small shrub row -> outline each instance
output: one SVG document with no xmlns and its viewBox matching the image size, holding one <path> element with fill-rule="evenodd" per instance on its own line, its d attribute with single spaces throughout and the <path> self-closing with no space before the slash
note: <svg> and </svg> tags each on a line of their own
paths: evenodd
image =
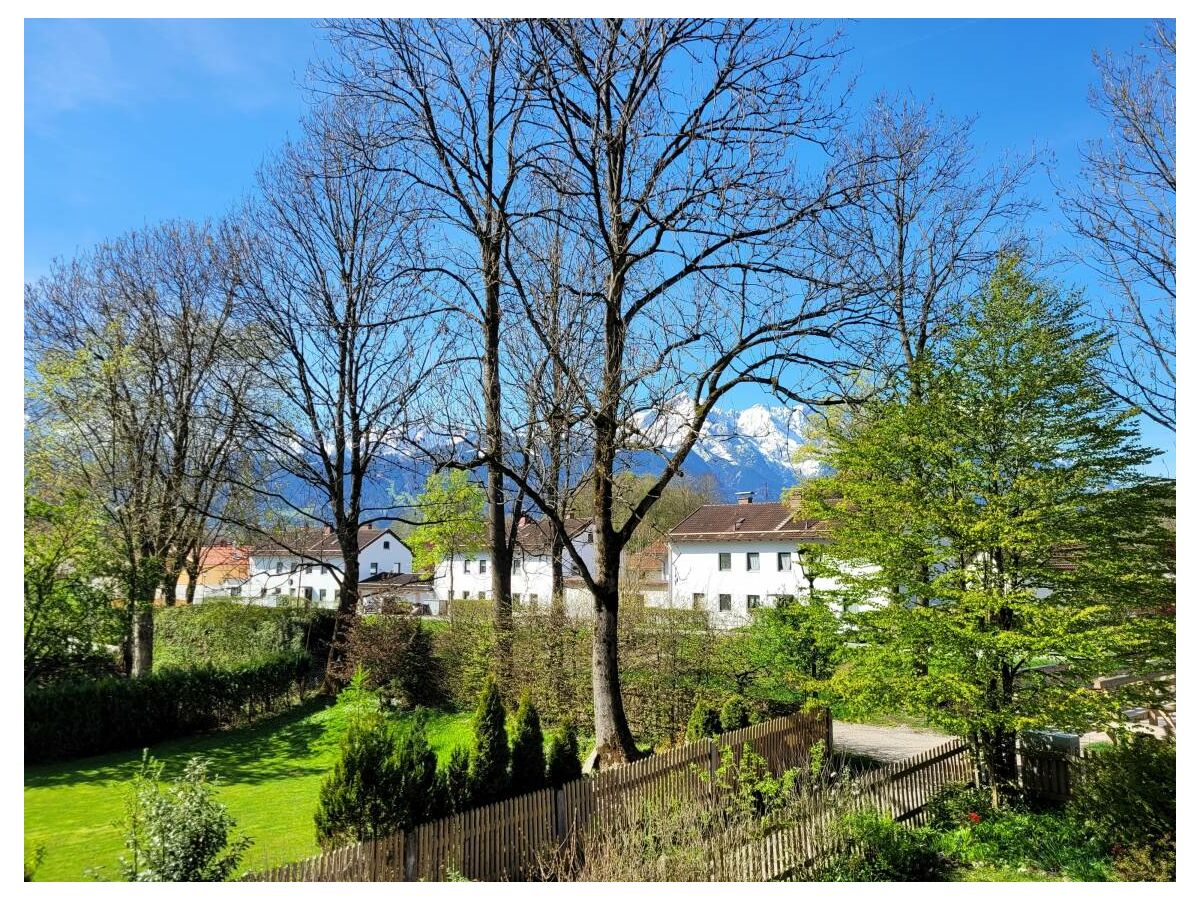
<svg viewBox="0 0 1200 900">
<path fill-rule="evenodd" d="M 270 607 L 212 598 L 201 604 L 157 608 L 155 612 L 154 657 L 155 670 L 211 666 L 229 668 L 246 665 L 285 652 L 306 652 L 318 660 L 324 659 L 333 635 L 336 615 L 334 610 Z"/>
<path fill-rule="evenodd" d="M 685 734 L 687 741 L 692 742 L 748 727 L 752 722 L 745 699 L 735 694 L 728 697 L 719 711 L 703 698 L 697 700 L 688 722 Z"/>
<path fill-rule="evenodd" d="M 142 747 L 215 727 L 243 722 L 263 713 L 277 710 L 298 691 L 312 670 L 312 658 L 306 653 L 289 652 L 252 664 L 222 669 L 211 666 L 191 669 L 171 669 L 135 679 L 115 678 L 59 682 L 48 686 L 26 689 L 24 709 L 26 763 L 70 758 Z"/>
</svg>

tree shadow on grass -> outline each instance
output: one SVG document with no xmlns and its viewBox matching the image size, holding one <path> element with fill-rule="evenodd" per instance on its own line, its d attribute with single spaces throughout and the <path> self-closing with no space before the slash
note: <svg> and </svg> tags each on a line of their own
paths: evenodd
<svg viewBox="0 0 1200 900">
<path fill-rule="evenodd" d="M 309 699 L 289 710 L 247 726 L 163 742 L 150 748 L 151 754 L 164 764 L 164 777 L 175 777 L 190 757 L 201 755 L 210 760 L 210 770 L 219 776 L 223 784 L 254 784 L 289 777 L 299 777 L 323 773 L 331 767 L 341 731 L 341 722 L 331 714 L 318 715 L 333 704 L 330 698 L 322 696 Z M 129 750 L 105 755 L 29 767 L 25 771 L 25 788 L 35 788 L 130 780 L 138 768 L 143 753 L 139 750 Z"/>
</svg>

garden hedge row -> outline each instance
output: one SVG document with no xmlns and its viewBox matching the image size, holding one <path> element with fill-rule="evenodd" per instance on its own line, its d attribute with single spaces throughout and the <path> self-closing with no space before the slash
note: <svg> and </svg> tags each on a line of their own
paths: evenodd
<svg viewBox="0 0 1200 900">
<path fill-rule="evenodd" d="M 203 667 L 207 665 L 228 668 L 254 663 L 283 652 L 294 651 L 308 652 L 318 661 L 326 656 L 333 633 L 336 614 L 335 610 L 269 607 L 226 600 L 210 599 L 201 604 L 158 608 L 155 612 L 154 669 Z"/>
<path fill-rule="evenodd" d="M 30 763 L 146 747 L 167 739 L 188 735 L 219 726 L 240 723 L 280 707 L 299 690 L 314 668 L 311 655 L 289 651 L 252 664 L 227 668 L 169 669 L 136 679 L 119 678 L 67 681 L 25 690 L 25 762 Z"/>
</svg>

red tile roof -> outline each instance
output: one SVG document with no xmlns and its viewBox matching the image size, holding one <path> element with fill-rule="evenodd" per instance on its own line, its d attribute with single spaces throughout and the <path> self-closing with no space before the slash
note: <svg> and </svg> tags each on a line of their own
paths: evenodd
<svg viewBox="0 0 1200 900">
<path fill-rule="evenodd" d="M 797 541 L 821 539 L 827 536 L 827 524 L 816 519 L 793 520 L 793 510 L 781 503 L 703 505 L 668 533 L 669 540 L 674 543 L 692 541 Z"/>
</svg>

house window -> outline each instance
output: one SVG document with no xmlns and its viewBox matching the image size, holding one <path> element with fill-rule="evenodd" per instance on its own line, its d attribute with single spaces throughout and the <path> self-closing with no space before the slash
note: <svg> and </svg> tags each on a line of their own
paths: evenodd
<svg viewBox="0 0 1200 900">
<path fill-rule="evenodd" d="M 730 594 L 718 594 L 719 604 L 719 611 L 730 611 L 732 607 L 732 598 Z"/>
<path fill-rule="evenodd" d="M 313 574 L 313 565 L 308 563 L 305 567 L 305 574 Z"/>
<path fill-rule="evenodd" d="M 469 565 L 470 560 L 467 558 L 463 558 L 463 572 L 468 574 L 470 570 Z"/>
<path fill-rule="evenodd" d="M 706 605 L 706 594 L 702 593 L 693 593 L 692 598 L 692 608 L 695 610 L 702 610 Z"/>
<path fill-rule="evenodd" d="M 283 562 L 276 562 L 275 574 L 283 574 Z"/>
<path fill-rule="evenodd" d="M 394 565 L 393 572 L 398 574 L 401 570 L 400 565 L 400 563 L 395 563 Z"/>
<path fill-rule="evenodd" d="M 486 592 L 482 591 L 479 591 L 477 595 L 477 599 L 480 600 L 485 600 L 486 598 Z"/>
<path fill-rule="evenodd" d="M 378 563 L 373 561 L 370 565 L 371 574 L 378 574 Z"/>
<path fill-rule="evenodd" d="M 520 568 L 520 560 L 515 554 L 512 561 L 512 572 L 515 574 L 519 572 Z"/>
<path fill-rule="evenodd" d="M 747 553 L 746 566 L 746 571 L 758 571 L 760 568 L 760 562 L 759 553 L 755 552 Z"/>
<path fill-rule="evenodd" d="M 383 543 L 383 547 L 385 550 L 390 549 L 390 541 L 384 539 Z"/>
<path fill-rule="evenodd" d="M 327 589 L 321 588 L 318 595 L 320 603 L 324 603 L 327 593 Z"/>
<path fill-rule="evenodd" d="M 586 534 L 586 543 L 594 543 L 594 535 L 593 531 L 589 529 Z"/>
<path fill-rule="evenodd" d="M 266 597 L 268 592 L 266 587 L 265 586 L 261 589 L 260 596 L 261 597 Z"/>
<path fill-rule="evenodd" d="M 522 595 L 519 593 L 513 593 L 513 599 L 514 605 L 520 605 L 522 602 Z"/>
<path fill-rule="evenodd" d="M 792 567 L 792 556 L 790 551 L 788 552 L 779 552 L 777 555 L 777 571 L 790 571 Z"/>
<path fill-rule="evenodd" d="M 727 571 L 731 569 L 731 553 L 725 552 L 718 553 L 718 567 L 719 571 Z"/>
<path fill-rule="evenodd" d="M 305 600 L 310 602 L 313 598 L 313 589 L 310 587 L 305 587 L 303 590 Z"/>
<path fill-rule="evenodd" d="M 468 600 L 470 595 L 469 591 L 464 590 L 463 592 L 462 590 L 462 599 L 464 600 Z"/>
<path fill-rule="evenodd" d="M 487 571 L 487 559 L 479 559 L 479 574 L 485 574 Z"/>
<path fill-rule="evenodd" d="M 281 595 L 281 588 L 277 587 L 273 590 L 273 595 L 277 595 L 275 596 Z"/>
<path fill-rule="evenodd" d="M 529 594 L 530 604 L 535 607 L 538 603 L 538 594 Z"/>
<path fill-rule="evenodd" d="M 760 605 L 760 599 L 759 595 L 747 595 L 747 610 L 758 608 Z"/>
</svg>

